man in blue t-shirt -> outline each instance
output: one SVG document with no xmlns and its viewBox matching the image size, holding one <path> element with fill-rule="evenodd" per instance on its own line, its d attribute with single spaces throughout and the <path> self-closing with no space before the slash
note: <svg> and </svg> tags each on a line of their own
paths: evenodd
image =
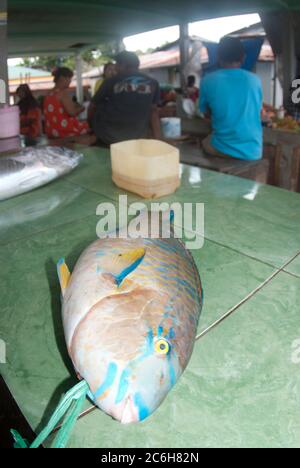
<svg viewBox="0 0 300 468">
<path fill-rule="evenodd" d="M 203 147 L 205 152 L 214 156 L 226 156 L 246 160 L 257 160 L 262 158 L 263 137 L 261 119 L 261 113 L 263 102 L 263 96 L 261 82 L 256 75 L 241 68 L 245 56 L 244 47 L 239 39 L 227 37 L 221 40 L 219 46 L 219 70 L 209 74 L 202 80 L 200 95 L 200 112 L 211 117 L 213 130 L 213 134 L 204 140 Z"/>
</svg>

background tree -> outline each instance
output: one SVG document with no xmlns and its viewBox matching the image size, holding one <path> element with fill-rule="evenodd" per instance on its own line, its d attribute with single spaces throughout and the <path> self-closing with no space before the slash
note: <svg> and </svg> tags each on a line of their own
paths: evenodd
<svg viewBox="0 0 300 468">
<path fill-rule="evenodd" d="M 52 55 L 29 57 L 23 58 L 20 64 L 22 66 L 39 69 L 51 72 L 57 66 L 65 66 L 74 70 L 76 66 L 76 55 L 74 52 L 73 54 L 56 56 Z M 96 49 L 90 50 L 82 51 L 83 67 L 85 71 L 95 67 L 100 66 L 113 59 L 116 54 L 117 54 L 119 45 L 116 41 L 104 44 L 100 44 Z"/>
</svg>

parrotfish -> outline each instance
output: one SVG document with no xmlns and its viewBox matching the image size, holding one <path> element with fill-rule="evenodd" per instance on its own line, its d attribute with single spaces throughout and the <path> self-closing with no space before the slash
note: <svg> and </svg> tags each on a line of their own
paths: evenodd
<svg viewBox="0 0 300 468">
<path fill-rule="evenodd" d="M 179 239 L 172 236 L 168 238 L 109 238 L 96 240 L 82 253 L 71 275 L 63 258 L 58 263 L 58 272 L 62 293 L 62 314 L 67 348 L 78 376 L 87 381 L 90 391 L 90 397 L 96 406 L 115 419 L 125 424 L 144 420 L 158 408 L 185 369 L 192 354 L 203 297 L 200 277 L 192 256 Z"/>
</svg>

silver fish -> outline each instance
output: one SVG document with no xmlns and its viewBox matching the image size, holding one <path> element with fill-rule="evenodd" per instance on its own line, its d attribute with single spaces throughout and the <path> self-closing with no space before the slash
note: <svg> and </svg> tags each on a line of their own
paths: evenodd
<svg viewBox="0 0 300 468">
<path fill-rule="evenodd" d="M 77 167 L 83 155 L 69 149 L 58 147 L 37 147 L 33 148 L 27 148 L 15 154 L 7 156 L 0 157 L 0 200 L 4 200 L 27 192 L 44 185 L 71 171 Z"/>
</svg>

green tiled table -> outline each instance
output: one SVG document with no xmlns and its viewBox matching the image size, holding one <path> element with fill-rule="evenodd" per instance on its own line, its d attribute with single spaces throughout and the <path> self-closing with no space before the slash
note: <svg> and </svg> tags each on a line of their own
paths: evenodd
<svg viewBox="0 0 300 468">
<path fill-rule="evenodd" d="M 123 426 L 97 410 L 78 421 L 70 442 L 70 447 L 250 447 L 295 447 L 300 446 L 300 358 L 300 352 L 295 347 L 300 337 L 300 195 L 237 178 L 182 165 L 182 185 L 174 195 L 160 201 L 205 202 L 205 241 L 203 249 L 192 251 L 202 277 L 205 294 L 205 301 L 193 357 L 184 375 L 155 414 L 139 425 Z M 103 201 L 117 202 L 119 194 L 125 194 L 112 185 L 108 150 L 86 148 L 84 162 L 76 171 L 50 185 L 0 204 L 0 338 L 7 343 L 7 363 L 0 365 L 0 371 L 23 413 L 34 430 L 40 430 L 49 417 L 64 391 L 71 387 L 76 381 L 65 347 L 60 314 L 60 295 L 55 266 L 57 259 L 64 255 L 71 268 L 83 248 L 96 238 L 96 206 Z M 130 194 L 127 202 L 141 200 L 137 196 Z"/>
<path fill-rule="evenodd" d="M 300 279 L 300 256 L 299 256 L 286 268 L 286 272 L 287 271 L 299 277 Z"/>
</svg>

